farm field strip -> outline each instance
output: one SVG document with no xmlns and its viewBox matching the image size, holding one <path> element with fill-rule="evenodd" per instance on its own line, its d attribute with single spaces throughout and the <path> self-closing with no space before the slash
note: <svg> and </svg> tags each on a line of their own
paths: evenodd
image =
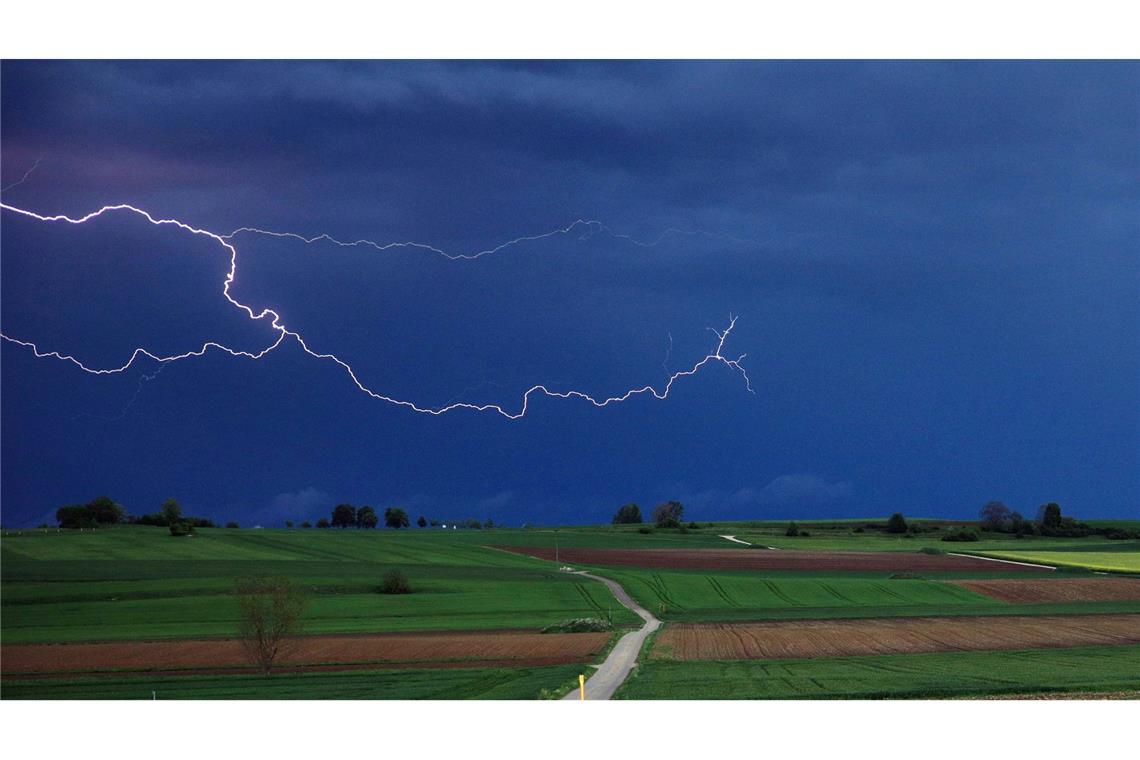
<svg viewBox="0 0 1140 760">
<path fill-rule="evenodd" d="M 964 580 L 952 581 L 957 585 L 1004 602 L 1015 603 L 1048 603 L 1117 601 L 1140 600 L 1140 578 L 1075 578 L 1040 580 L 1001 579 L 989 580 Z"/>
<path fill-rule="evenodd" d="M 651 656 L 658 659 L 695 660 L 729 660 L 828 657 L 951 651 L 1015 649 L 1140 644 L 1140 614 L 1113 615 L 1005 617 L 901 618 L 781 622 L 673 624 L 669 626 L 657 637 Z"/>
<path fill-rule="evenodd" d="M 651 659 L 641 665 L 616 696 L 620 699 L 781 699 L 920 698 L 1040 693 L 1123 692 L 1140 698 L 1140 645 L 1119 646 L 935 653 L 799 659 L 723 661 L 668 661 Z"/>
<path fill-rule="evenodd" d="M 818 552 L 791 550 L 775 551 L 760 549 L 597 549 L 566 547 L 558 551 L 559 560 L 565 563 L 599 566 L 657 568 L 768 570 L 920 572 L 993 571 L 992 564 L 985 559 L 961 555 L 884 552 Z M 500 546 L 498 548 L 547 560 L 554 561 L 556 554 L 553 549 L 544 547 Z M 1008 565 L 1002 569 L 1012 572 L 1047 572 L 1046 568 L 1021 565 Z"/>
<path fill-rule="evenodd" d="M 1127 550 L 1105 551 L 989 551 L 985 553 L 993 557 L 1021 561 L 1046 563 L 1061 567 L 1084 568 L 1109 572 L 1140 573 L 1140 550 Z"/>
<path fill-rule="evenodd" d="M 498 631 L 493 633 L 472 632 L 300 637 L 290 640 L 277 661 L 281 667 L 320 664 L 454 662 L 469 666 L 484 661 L 517 660 L 520 665 L 540 663 L 546 665 L 586 661 L 604 648 L 611 637 L 609 633 L 581 633 L 541 634 L 530 632 Z M 1 648 L 3 675 L 40 673 L 183 669 L 194 670 L 249 666 L 241 641 L 234 639 L 190 639 L 173 641 L 136 641 L 128 643 L 46 644 L 5 645 Z"/>
</svg>

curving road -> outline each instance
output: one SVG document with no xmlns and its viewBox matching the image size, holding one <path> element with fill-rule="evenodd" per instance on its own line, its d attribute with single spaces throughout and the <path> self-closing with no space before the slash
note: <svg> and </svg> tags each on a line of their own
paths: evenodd
<svg viewBox="0 0 1140 760">
<path fill-rule="evenodd" d="M 594 674 L 587 679 L 585 689 L 587 700 L 606 700 L 610 699 L 632 670 L 646 638 L 660 627 L 661 621 L 635 602 L 616 581 L 577 570 L 576 574 L 601 582 L 609 588 L 620 603 L 642 618 L 646 622 L 640 629 L 626 634 L 620 639 Z M 579 690 L 575 688 L 562 700 L 580 700 Z"/>
</svg>

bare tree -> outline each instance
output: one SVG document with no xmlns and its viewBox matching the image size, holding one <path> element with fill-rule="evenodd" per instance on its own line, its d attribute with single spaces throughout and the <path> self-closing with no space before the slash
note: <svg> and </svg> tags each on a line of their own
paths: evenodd
<svg viewBox="0 0 1140 760">
<path fill-rule="evenodd" d="M 292 581 L 284 577 L 254 576 L 238 580 L 236 590 L 240 613 L 239 634 L 248 656 L 254 665 L 264 674 L 269 674 L 276 659 L 287 649 L 289 638 L 299 632 L 306 601 L 305 597 Z"/>
</svg>

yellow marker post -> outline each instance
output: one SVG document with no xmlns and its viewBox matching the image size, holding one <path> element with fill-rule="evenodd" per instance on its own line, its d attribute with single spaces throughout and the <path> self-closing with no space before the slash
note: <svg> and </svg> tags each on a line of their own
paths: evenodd
<svg viewBox="0 0 1140 760">
<path fill-rule="evenodd" d="M 583 701 L 585 700 L 585 676 L 581 674 L 579 675 L 580 695 L 580 700 Z"/>
</svg>

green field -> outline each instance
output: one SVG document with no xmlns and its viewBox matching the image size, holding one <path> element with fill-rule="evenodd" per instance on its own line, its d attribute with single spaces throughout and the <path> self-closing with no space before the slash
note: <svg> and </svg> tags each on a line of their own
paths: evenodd
<svg viewBox="0 0 1140 760">
<path fill-rule="evenodd" d="M 298 674 L 277 674 L 269 678 L 252 675 L 149 677 L 4 681 L 2 689 L 3 699 L 373 699 L 436 700 L 477 699 L 537 699 L 544 691 L 562 694 L 572 686 L 581 670 L 579 665 L 536 668 L 408 669 L 369 670 Z"/>
<path fill-rule="evenodd" d="M 1140 573 L 1140 544 L 1130 541 L 1128 545 L 1113 547 L 1107 552 L 1103 546 L 1091 549 L 1072 550 L 1068 549 L 1039 551 L 986 551 L 986 556 L 1065 567 L 1085 568 L 1097 571 L 1128 573 Z"/>
<path fill-rule="evenodd" d="M 799 523 L 813 534 L 808 538 L 783 538 L 784 523 L 724 523 L 692 529 L 642 531 L 636 526 L 470 530 L 317 530 L 203 529 L 194 537 L 173 537 L 163 528 L 120 526 L 90 531 L 5 531 L 0 546 L 0 644 L 232 636 L 238 631 L 234 580 L 252 575 L 286 575 L 309 596 L 304 633 L 538 629 L 570 618 L 612 616 L 617 626 L 635 626 L 640 620 L 617 602 L 602 584 L 558 571 L 556 563 L 489 548 L 493 545 L 604 548 L 712 548 L 748 552 L 761 551 L 723 540 L 722 533 L 771 545 L 815 550 L 916 551 L 921 547 L 1007 554 L 1074 567 L 1044 577 L 1088 576 L 1090 567 L 1137 568 L 1140 544 L 1135 541 L 990 537 L 972 544 L 941 544 L 933 532 L 905 540 L 874 531 L 854 532 L 860 521 Z M 624 696 L 763 697 L 904 696 L 1068 688 L 1115 688 L 1114 682 L 1134 680 L 1136 647 L 1087 650 L 1042 650 L 1030 653 L 967 653 L 779 662 L 719 663 L 649 662 L 623 692 Z M 643 605 L 669 622 L 942 615 L 1140 612 L 1140 601 L 1014 606 L 948 583 L 952 577 L 1027 577 L 996 564 L 991 572 L 935 573 L 923 578 L 892 578 L 890 573 L 702 571 L 602 568 L 597 571 L 618 581 Z M 397 669 L 274 675 L 271 679 L 248 675 L 124 676 L 4 681 L 3 698 L 148 698 L 153 690 L 162 698 L 537 698 L 540 690 L 564 688 L 582 668 L 576 666 L 431 670 Z M 390 568 L 405 571 L 415 592 L 407 595 L 378 594 L 380 579 Z"/>
<path fill-rule="evenodd" d="M 159 528 L 123 527 L 91 532 L 26 532 L 20 537 L 6 535 L 0 547 L 2 566 L 2 642 L 12 643 L 234 635 L 238 613 L 232 592 L 236 578 L 256 574 L 287 575 L 309 592 L 310 601 L 304 625 L 307 633 L 462 629 L 539 628 L 570 618 L 612 614 L 616 625 L 637 624 L 638 618 L 617 603 L 601 584 L 560 573 L 549 563 L 478 546 L 468 537 L 438 532 L 203 530 L 194 538 L 176 538 Z M 384 571 L 395 567 L 406 572 L 416 593 L 384 596 L 376 591 Z M 496 531 L 479 531 L 483 540 L 495 540 Z"/>
<path fill-rule="evenodd" d="M 921 654 L 785 660 L 690 662 L 651 661 L 638 666 L 633 677 L 618 691 L 618 699 L 728 699 L 921 698 L 1057 691 L 1132 691 L 1140 689 L 1140 646 Z"/>
<path fill-rule="evenodd" d="M 759 573 L 742 571 L 644 570 L 622 567 L 596 570 L 618 581 L 641 604 L 666 622 L 688 622 L 950 615 L 1070 614 L 1140 612 L 1140 601 L 1067 603 L 1063 604 L 1013 604 L 982 595 L 943 580 L 891 579 L 889 573 L 871 574 L 829 572 L 809 573 L 784 571 Z M 1024 574 L 995 572 L 984 577 L 1025 578 Z M 979 577 L 974 572 L 965 577 Z"/>
</svg>

